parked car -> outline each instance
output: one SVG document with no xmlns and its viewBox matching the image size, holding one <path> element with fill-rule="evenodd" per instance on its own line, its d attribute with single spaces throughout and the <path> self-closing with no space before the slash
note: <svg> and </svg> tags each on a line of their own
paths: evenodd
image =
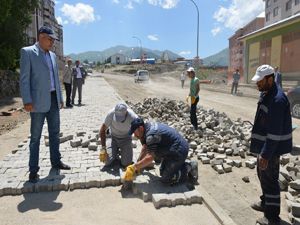
<svg viewBox="0 0 300 225">
<path fill-rule="evenodd" d="M 135 73 L 134 78 L 134 82 L 136 83 L 142 81 L 148 81 L 149 79 L 149 74 L 148 70 L 139 70 Z"/>
<path fill-rule="evenodd" d="M 287 96 L 290 102 L 291 108 L 291 112 L 293 117 L 298 118 L 300 118 L 300 86 L 298 86 L 296 87 L 291 89 L 287 91 Z"/>
</svg>

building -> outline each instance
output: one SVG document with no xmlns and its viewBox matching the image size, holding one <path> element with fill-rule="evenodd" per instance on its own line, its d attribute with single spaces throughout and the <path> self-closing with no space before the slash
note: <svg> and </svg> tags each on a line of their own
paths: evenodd
<svg viewBox="0 0 300 225">
<path fill-rule="evenodd" d="M 244 62 L 244 69 L 247 82 L 251 82 L 251 79 L 254 74 L 257 67 L 262 64 L 269 64 L 273 66 L 279 66 L 281 72 L 283 76 L 283 80 L 300 80 L 300 65 L 299 61 L 300 55 L 300 13 L 297 14 L 285 19 L 265 27 L 259 30 L 244 36 L 239 39 L 243 41 L 245 47 Z"/>
<path fill-rule="evenodd" d="M 266 26 L 258 30 L 240 37 L 239 40 L 243 42 L 244 48 L 244 52 L 243 59 L 244 63 L 243 67 L 246 80 L 249 83 L 257 67 L 262 64 L 269 64 L 274 67 L 278 65 L 285 81 L 292 80 L 300 81 L 300 66 L 299 62 L 300 54 L 300 5 L 298 0 L 264 0 L 266 4 L 265 12 L 266 14 Z"/>
<path fill-rule="evenodd" d="M 287 18 L 300 12 L 300 0 L 263 0 L 265 3 L 266 27 L 267 26 L 280 21 Z"/>
<path fill-rule="evenodd" d="M 259 16 L 243 27 L 236 31 L 234 35 L 229 38 L 229 58 L 228 77 L 228 81 L 231 81 L 233 72 L 237 69 L 239 69 L 241 76 L 241 82 L 244 82 L 243 71 L 243 53 L 244 49 L 243 42 L 239 40 L 239 38 L 245 35 L 255 31 L 263 27 L 265 23 L 265 19 L 263 15 L 259 15 Z"/>
<path fill-rule="evenodd" d="M 62 25 L 58 24 L 58 23 L 55 17 L 55 12 L 54 8 L 55 4 L 54 0 L 39 0 L 39 5 L 35 10 L 32 15 L 32 21 L 31 23 L 26 30 L 28 37 L 27 43 L 30 45 L 34 44 L 37 41 L 38 37 L 38 31 L 41 26 L 46 25 L 51 27 L 54 31 L 58 39 L 54 43 L 53 51 L 56 53 L 58 62 L 61 69 L 64 65 L 65 64 L 64 60 L 63 51 L 63 30 Z"/>
<path fill-rule="evenodd" d="M 129 62 L 129 58 L 126 56 L 122 54 L 118 53 L 117 53 L 113 55 L 108 58 L 108 61 L 112 64 L 127 64 Z"/>
</svg>

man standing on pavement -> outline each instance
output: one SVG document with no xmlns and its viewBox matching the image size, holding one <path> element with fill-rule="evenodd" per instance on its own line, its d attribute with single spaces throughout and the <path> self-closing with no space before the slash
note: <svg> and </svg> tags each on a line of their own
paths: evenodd
<svg viewBox="0 0 300 225">
<path fill-rule="evenodd" d="M 50 156 L 52 167 L 59 169 L 70 169 L 70 167 L 61 162 L 61 155 L 59 149 L 60 120 L 59 109 L 63 107 L 63 100 L 59 81 L 58 68 L 56 61 L 56 55 L 49 49 L 51 49 L 56 38 L 53 30 L 46 26 L 44 26 L 39 29 L 38 36 L 38 42 L 31 46 L 22 48 L 21 50 L 20 69 L 20 90 L 25 110 L 30 113 L 31 121 L 31 126 L 30 131 L 31 133 L 29 149 L 30 147 L 29 170 L 30 171 L 29 178 L 29 182 L 37 182 L 39 177 L 38 173 L 39 169 L 39 147 L 42 130 L 45 118 L 47 119 L 49 136 Z"/>
<path fill-rule="evenodd" d="M 234 74 L 233 72 L 233 79 L 231 91 L 231 94 L 233 94 L 233 90 L 235 95 L 237 94 L 237 90 L 240 78 L 239 68 L 238 70 L 237 68 Z"/>
<path fill-rule="evenodd" d="M 186 78 L 186 76 L 184 72 L 182 72 L 180 77 L 182 89 L 184 87 L 184 83 Z"/>
<path fill-rule="evenodd" d="M 65 87 L 66 95 L 66 107 L 72 108 L 74 106 L 71 103 L 71 98 L 70 100 L 71 95 L 72 81 L 72 67 L 71 69 L 72 64 L 72 60 L 70 59 L 68 59 L 67 64 L 64 69 L 63 82 Z"/>
<path fill-rule="evenodd" d="M 251 139 L 250 152 L 258 154 L 257 163 L 257 174 L 261 184 L 262 192 L 261 201 L 251 205 L 253 209 L 264 212 L 264 217 L 257 220 L 258 224 L 265 225 L 269 224 L 274 225 L 280 225 L 280 189 L 278 181 L 279 175 L 279 171 L 280 155 L 292 152 L 292 123 L 291 118 L 290 105 L 288 100 L 282 89 L 277 86 L 274 80 L 274 69 L 268 65 L 263 65 L 258 67 L 252 80 L 256 82 L 258 89 L 261 93 L 253 126 Z"/>
<path fill-rule="evenodd" d="M 195 76 L 195 71 L 193 67 L 189 67 L 187 70 L 188 77 L 191 79 L 190 84 L 190 91 L 188 96 L 187 99 L 190 97 L 191 101 L 190 116 L 191 123 L 196 131 L 198 128 L 198 124 L 196 112 L 198 101 L 199 103 L 200 80 Z"/>
<path fill-rule="evenodd" d="M 282 74 L 279 72 L 279 68 L 277 67 L 275 67 L 275 82 L 281 89 L 282 87 Z"/>
<path fill-rule="evenodd" d="M 75 61 L 75 66 L 72 71 L 73 77 L 73 82 L 72 99 L 72 105 L 74 105 L 74 102 L 76 94 L 76 90 L 78 89 L 78 106 L 81 106 L 82 102 L 82 86 L 84 83 L 87 73 L 85 69 L 80 65 L 80 61 L 78 60 Z"/>
<path fill-rule="evenodd" d="M 105 119 L 105 120 L 100 129 L 100 134 L 102 149 L 99 156 L 101 162 L 104 162 L 106 166 L 111 166 L 117 158 L 118 151 L 120 150 L 121 160 L 121 166 L 125 167 L 132 163 L 133 154 L 132 143 L 132 136 L 128 134 L 128 130 L 130 129 L 131 123 L 137 116 L 132 110 L 128 108 L 126 104 L 122 103 L 118 103 L 112 110 L 110 110 Z M 106 132 L 109 127 L 111 134 L 111 142 L 106 145 Z"/>
<path fill-rule="evenodd" d="M 193 184 L 197 183 L 198 177 L 198 165 L 197 161 L 186 162 L 189 149 L 189 144 L 176 130 L 164 124 L 154 122 L 144 123 L 143 119 L 138 118 L 132 121 L 129 134 L 134 134 L 141 142 L 143 146 L 139 157 L 139 161 L 127 167 L 124 178 L 125 181 L 132 181 L 137 171 L 139 171 L 152 163 L 154 159 L 158 159 L 162 160 L 160 168 L 161 182 L 171 185 L 187 181 L 191 181 Z"/>
</svg>

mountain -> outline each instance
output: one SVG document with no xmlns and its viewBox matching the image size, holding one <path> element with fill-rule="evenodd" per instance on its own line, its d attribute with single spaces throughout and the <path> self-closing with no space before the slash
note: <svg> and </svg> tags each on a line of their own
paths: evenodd
<svg viewBox="0 0 300 225">
<path fill-rule="evenodd" d="M 79 59 L 78 60 L 82 61 L 86 60 L 91 61 L 96 61 L 104 62 L 106 59 L 115 54 L 118 53 L 122 54 L 130 58 L 140 58 L 141 52 L 141 48 L 139 47 L 129 47 L 118 45 L 120 46 L 111 47 L 102 51 L 90 51 L 77 54 L 71 54 L 67 56 L 75 60 Z M 167 52 L 170 59 L 174 60 L 181 57 L 181 56 L 171 51 L 167 50 L 163 51 L 147 49 L 148 48 L 142 48 L 143 55 L 144 54 L 146 54 L 148 58 L 153 58 L 160 59 L 163 52 Z"/>
<path fill-rule="evenodd" d="M 226 48 L 221 51 L 215 54 L 210 56 L 203 59 L 203 64 L 206 66 L 228 66 L 229 64 L 229 48 Z"/>
</svg>

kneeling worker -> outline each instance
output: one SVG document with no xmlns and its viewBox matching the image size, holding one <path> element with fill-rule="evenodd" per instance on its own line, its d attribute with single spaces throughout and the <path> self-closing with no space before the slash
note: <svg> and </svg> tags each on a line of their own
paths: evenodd
<svg viewBox="0 0 300 225">
<path fill-rule="evenodd" d="M 193 184 L 197 183 L 198 177 L 198 166 L 197 161 L 185 162 L 188 154 L 189 148 L 188 142 L 174 129 L 164 124 L 152 122 L 150 123 L 145 123 L 141 118 L 137 118 L 132 121 L 129 134 L 134 134 L 141 142 L 143 146 L 138 162 L 127 167 L 126 170 L 124 180 L 127 181 L 133 181 L 136 171 L 139 171 L 152 163 L 155 157 L 162 160 L 160 168 L 161 181 L 166 184 L 170 184 L 171 185 L 190 180 Z"/>
<path fill-rule="evenodd" d="M 100 137 L 101 141 L 102 149 L 99 156 L 101 162 L 104 162 L 106 166 L 110 166 L 117 158 L 118 152 L 120 149 L 121 161 L 121 166 L 125 167 L 132 163 L 133 154 L 132 145 L 132 136 L 128 134 L 128 130 L 130 129 L 131 123 L 137 116 L 132 110 L 127 108 L 127 105 L 123 103 L 119 103 L 111 110 L 110 110 L 105 119 L 105 120 L 100 129 Z M 111 142 L 106 147 L 106 132 L 108 128 L 110 128 L 111 136 Z"/>
</svg>

